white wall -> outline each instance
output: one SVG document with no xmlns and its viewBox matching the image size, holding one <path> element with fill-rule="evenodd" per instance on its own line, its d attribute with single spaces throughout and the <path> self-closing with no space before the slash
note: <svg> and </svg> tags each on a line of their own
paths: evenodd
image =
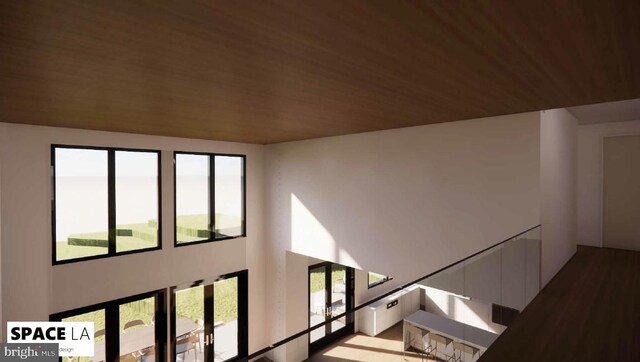
<svg viewBox="0 0 640 362">
<path fill-rule="evenodd" d="M 540 113 L 530 113 L 278 144 L 266 146 L 267 209 L 266 213 L 269 285 L 267 295 L 271 305 L 268 312 L 271 327 L 268 333 L 273 342 L 286 337 L 286 329 L 276 323 L 293 319 L 292 314 L 306 315 L 307 310 L 283 309 L 284 297 L 293 297 L 287 290 L 287 264 L 282 251 L 288 251 L 392 276 L 395 280 L 371 292 L 377 295 L 396 285 L 433 271 L 538 224 L 540 220 L 539 162 L 540 158 Z M 306 292 L 300 291 L 295 294 L 306 300 Z M 358 299 L 365 299 L 369 293 L 362 293 Z"/>
<path fill-rule="evenodd" d="M 602 213 L 603 149 L 603 138 L 608 136 L 631 135 L 640 134 L 640 120 L 625 122 L 604 123 L 578 126 L 578 213 L 577 217 L 578 229 L 578 244 L 600 247 L 602 246 Z"/>
<path fill-rule="evenodd" d="M 540 162 L 541 218 L 542 222 L 542 286 L 545 286 L 576 252 L 577 221 L 577 120 L 566 109 L 542 111 L 541 125 Z"/>
<path fill-rule="evenodd" d="M 269 239 L 282 241 L 282 249 L 404 279 L 427 273 L 535 225 L 539 222 L 539 113 L 523 114 L 295 142 L 267 146 L 269 188 L 272 199 L 268 206 Z M 402 260 L 402 263 L 388 263 L 388 260 Z"/>
<path fill-rule="evenodd" d="M 460 322 L 469 325 L 498 334 L 502 333 L 507 328 L 492 322 L 492 308 L 491 304 L 484 301 L 472 299 L 465 299 L 442 290 L 428 287 L 424 287 L 419 291 L 424 295 L 425 303 L 425 310 L 434 314 L 452 319 Z"/>
<path fill-rule="evenodd" d="M 372 288 L 368 288 L 368 272 L 363 270 L 355 269 L 355 280 L 354 301 L 356 306 L 360 305 L 372 299 L 388 292 L 394 289 L 398 288 L 407 283 L 407 281 L 400 280 L 396 278 L 376 286 Z M 355 322 L 354 328 L 356 332 L 361 330 L 366 307 L 356 312 L 354 320 Z"/>
<path fill-rule="evenodd" d="M 3 298 L 2 289 L 1 285 L 3 273 L 2 272 L 2 209 L 0 206 L 0 341 L 4 341 L 4 326 L 2 316 L 3 318 L 3 304 L 2 302 Z M 0 156 L 0 181 L 2 178 L 2 159 Z M 2 190 L 0 186 L 0 205 L 2 205 Z M 1 131 L 0 133 L 0 139 L 1 137 Z"/>
<path fill-rule="evenodd" d="M 265 347 L 264 324 L 265 272 L 263 236 L 264 225 L 263 146 L 233 143 L 44 127 L 0 123 L 0 162 L 2 169 L 0 176 L 0 190 L 3 196 L 0 201 L 2 253 L 2 321 L 17 320 L 48 320 L 50 314 L 144 292 L 186 283 L 244 269 L 249 269 L 249 343 L 250 351 Z M 51 202 L 52 194 L 50 156 L 50 144 L 62 144 L 156 149 L 162 150 L 162 250 L 54 266 L 51 261 Z M 247 237 L 180 248 L 173 248 L 173 150 L 247 154 Z"/>
</svg>

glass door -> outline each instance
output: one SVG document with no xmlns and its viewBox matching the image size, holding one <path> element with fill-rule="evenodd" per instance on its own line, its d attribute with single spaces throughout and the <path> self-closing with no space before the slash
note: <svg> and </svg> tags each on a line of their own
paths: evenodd
<svg viewBox="0 0 640 362">
<path fill-rule="evenodd" d="M 247 296 L 247 273 L 245 271 L 219 277 L 214 282 L 204 282 L 180 289 L 174 288 L 172 304 L 173 308 L 172 320 L 173 324 L 172 333 L 174 361 L 187 362 L 218 362 L 239 360 L 246 356 L 248 347 L 247 315 L 248 311 Z"/>
<path fill-rule="evenodd" d="M 207 306 L 213 306 L 213 284 L 202 284 L 177 290 L 174 290 L 173 299 L 172 333 L 174 361 L 208 361 L 210 352 L 209 343 L 209 336 L 213 317 L 212 308 L 207 308 Z"/>
<path fill-rule="evenodd" d="M 106 361 L 145 362 L 166 361 L 166 337 L 167 333 L 166 294 L 165 289 L 136 295 L 64 312 L 54 314 L 50 316 L 51 321 L 74 322 L 92 322 L 94 326 L 93 336 L 95 345 L 94 346 L 94 357 L 69 357 L 64 360 L 77 362 Z"/>
<path fill-rule="evenodd" d="M 309 267 L 309 326 L 313 327 L 323 323 L 345 312 L 353 307 L 353 269 L 337 264 L 326 262 Z M 309 346 L 310 354 L 345 335 L 353 333 L 353 316 L 344 316 L 310 332 L 309 339 Z"/>
<path fill-rule="evenodd" d="M 346 288 L 347 284 L 347 268 L 344 266 L 336 264 L 331 264 L 331 303 L 329 311 L 330 313 L 330 317 L 332 318 L 343 313 L 347 310 L 347 292 Z M 346 327 L 346 318 L 344 316 L 336 320 L 331 323 L 331 333 L 339 331 L 341 329 Z"/>
<path fill-rule="evenodd" d="M 324 265 L 314 268 L 310 268 L 309 273 L 309 326 L 312 327 L 318 325 L 326 320 L 327 305 L 326 274 L 326 269 Z M 313 343 L 325 337 L 326 333 L 326 328 L 318 328 L 310 332 L 310 343 Z"/>
<path fill-rule="evenodd" d="M 238 356 L 238 339 L 239 333 L 238 322 L 239 318 L 238 307 L 238 276 L 225 279 L 214 282 L 214 322 L 213 326 L 214 332 L 214 361 L 218 362 L 230 360 Z"/>
</svg>

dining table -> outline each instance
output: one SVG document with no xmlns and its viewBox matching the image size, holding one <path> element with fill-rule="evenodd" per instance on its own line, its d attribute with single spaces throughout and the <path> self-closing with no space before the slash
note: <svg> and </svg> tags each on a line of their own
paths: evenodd
<svg viewBox="0 0 640 362">
<path fill-rule="evenodd" d="M 155 325 L 146 325 L 146 326 L 129 331 L 120 333 L 120 356 L 123 356 L 144 350 L 155 345 Z M 194 321 L 185 317 L 176 319 L 175 332 L 176 337 L 184 336 L 198 329 L 200 325 Z M 96 362 L 100 362 L 105 360 L 105 346 L 104 341 L 96 344 L 94 348 L 94 357 L 92 360 Z"/>
</svg>

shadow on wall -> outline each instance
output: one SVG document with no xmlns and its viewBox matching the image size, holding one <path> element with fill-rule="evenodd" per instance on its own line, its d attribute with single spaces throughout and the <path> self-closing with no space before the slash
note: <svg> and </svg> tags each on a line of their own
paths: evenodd
<svg viewBox="0 0 640 362">
<path fill-rule="evenodd" d="M 273 226 L 271 236 L 280 246 L 294 252 L 364 270 L 372 270 L 402 280 L 408 280 L 428 273 L 539 223 L 539 113 L 530 113 L 446 124 L 326 138 L 266 146 L 271 188 L 269 221 Z"/>
<path fill-rule="evenodd" d="M 440 316 L 455 320 L 465 324 L 495 333 L 501 333 L 505 329 L 503 326 L 493 323 L 491 319 L 491 303 L 489 302 L 459 296 L 439 289 L 428 287 L 422 287 L 425 294 L 425 310 Z"/>
</svg>

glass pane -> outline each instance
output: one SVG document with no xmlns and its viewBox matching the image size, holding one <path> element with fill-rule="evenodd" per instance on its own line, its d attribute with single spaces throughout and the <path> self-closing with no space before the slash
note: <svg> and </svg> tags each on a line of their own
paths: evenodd
<svg viewBox="0 0 640 362">
<path fill-rule="evenodd" d="M 539 291 L 540 287 L 540 237 L 539 232 L 540 228 L 539 227 L 524 235 L 524 241 L 526 244 L 526 248 L 525 252 L 526 260 L 525 272 L 526 276 L 525 283 L 526 304 L 530 303 Z"/>
<path fill-rule="evenodd" d="M 209 156 L 202 155 L 176 154 L 176 232 L 177 230 L 176 240 L 177 244 L 210 239 L 209 188 Z"/>
<path fill-rule="evenodd" d="M 243 186 L 243 158 L 230 156 L 215 156 L 215 217 L 216 237 L 239 236 L 243 234 Z"/>
<path fill-rule="evenodd" d="M 155 313 L 155 297 L 148 298 L 120 305 L 119 307 L 120 321 L 120 361 L 155 361 L 156 357 L 154 317 Z"/>
<path fill-rule="evenodd" d="M 369 287 L 379 284 L 388 280 L 389 280 L 389 277 L 384 275 L 372 272 L 368 272 L 368 283 Z"/>
<path fill-rule="evenodd" d="M 63 322 L 94 322 L 94 357 L 77 357 L 72 360 L 79 362 L 85 362 L 94 361 L 99 362 L 105 360 L 105 310 L 101 309 L 95 311 L 62 319 Z"/>
<path fill-rule="evenodd" d="M 204 361 L 204 356 L 203 352 L 204 344 L 204 286 L 198 286 L 177 291 L 175 292 L 175 300 L 176 306 L 175 310 L 176 316 L 176 323 L 175 327 L 176 333 L 176 361 Z"/>
<path fill-rule="evenodd" d="M 116 251 L 118 252 L 151 248 L 158 246 L 158 154 L 153 152 L 143 152 L 115 151 L 116 223 Z"/>
<path fill-rule="evenodd" d="M 238 278 L 234 277 L 225 280 L 214 282 L 214 361 L 224 361 L 234 357 L 238 354 Z"/>
<path fill-rule="evenodd" d="M 64 260 L 99 255 L 108 254 L 108 171 L 107 150 L 98 150 L 55 148 L 55 190 L 56 260 Z"/>
<path fill-rule="evenodd" d="M 310 325 L 311 327 L 325 321 L 326 303 L 326 276 L 325 267 L 324 266 L 313 269 L 311 269 L 309 274 L 310 282 L 310 296 L 309 301 Z M 310 342 L 313 342 L 325 336 L 325 332 L 326 328 L 320 327 L 310 332 Z"/>
<path fill-rule="evenodd" d="M 346 285 L 346 267 L 342 266 L 343 265 L 332 264 L 331 281 L 331 310 L 332 316 L 335 316 L 345 312 L 347 304 Z M 344 327 L 346 323 L 345 317 L 343 317 L 331 323 L 331 332 L 334 332 Z"/>
</svg>

